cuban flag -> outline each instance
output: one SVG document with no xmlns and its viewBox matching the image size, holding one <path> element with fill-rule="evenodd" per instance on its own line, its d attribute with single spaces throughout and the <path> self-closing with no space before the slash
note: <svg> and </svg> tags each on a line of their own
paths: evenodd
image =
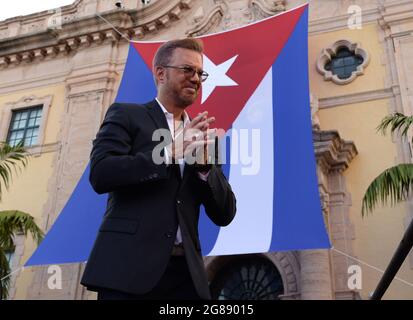
<svg viewBox="0 0 413 320">
<path fill-rule="evenodd" d="M 191 117 L 207 109 L 216 119 L 215 126 L 224 130 L 224 163 L 222 168 L 232 187 L 237 199 L 237 213 L 232 223 L 226 227 L 216 227 L 202 211 L 199 229 L 203 255 L 217 255 L 240 254 L 295 250 L 331 248 L 323 218 L 320 202 L 313 145 L 309 97 L 308 68 L 308 5 L 303 5 L 292 10 L 240 28 L 201 37 L 204 43 L 203 67 L 210 77 L 203 83 L 202 91 L 197 102 L 186 110 Z M 87 167 L 69 200 L 42 243 L 27 262 L 25 266 L 82 262 L 87 260 L 97 234 L 106 206 L 107 195 L 97 195 L 88 183 L 89 167 Z M 156 91 L 151 71 L 153 56 L 162 42 L 131 42 L 128 57 L 116 102 L 130 102 L 143 103 L 154 99 Z"/>
</svg>

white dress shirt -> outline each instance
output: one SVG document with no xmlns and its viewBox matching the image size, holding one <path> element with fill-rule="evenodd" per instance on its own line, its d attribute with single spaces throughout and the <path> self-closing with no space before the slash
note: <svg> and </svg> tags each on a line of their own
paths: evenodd
<svg viewBox="0 0 413 320">
<path fill-rule="evenodd" d="M 158 98 L 155 98 L 162 110 L 165 115 L 172 138 L 173 140 L 175 137 L 175 132 L 174 117 L 173 113 L 168 112 L 168 111 L 162 104 L 159 100 Z M 175 240 L 175 244 L 179 244 L 182 243 L 182 237 L 180 228 L 178 225 L 178 228 Z M 189 116 L 188 115 L 186 111 L 184 111 L 183 114 L 183 127 L 187 126 L 190 122 Z M 185 169 L 185 163 L 184 159 L 178 159 L 178 163 L 180 167 L 181 177 L 183 177 L 184 167 Z M 199 178 L 205 181 L 207 181 L 207 179 L 209 172 L 205 174 L 198 172 Z M 165 149 L 165 154 L 168 158 L 168 154 L 166 150 Z"/>
</svg>

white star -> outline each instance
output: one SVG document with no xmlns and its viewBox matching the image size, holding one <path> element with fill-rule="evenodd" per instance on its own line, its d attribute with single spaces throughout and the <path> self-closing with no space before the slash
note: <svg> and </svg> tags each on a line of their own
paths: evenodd
<svg viewBox="0 0 413 320">
<path fill-rule="evenodd" d="M 227 72 L 235 60 L 239 56 L 237 55 L 224 62 L 219 65 L 215 65 L 206 55 L 203 55 L 204 70 L 209 74 L 209 76 L 206 81 L 202 84 L 202 96 L 201 105 L 206 101 L 213 91 L 217 86 L 235 86 L 239 85 L 236 82 L 226 75 Z"/>
</svg>

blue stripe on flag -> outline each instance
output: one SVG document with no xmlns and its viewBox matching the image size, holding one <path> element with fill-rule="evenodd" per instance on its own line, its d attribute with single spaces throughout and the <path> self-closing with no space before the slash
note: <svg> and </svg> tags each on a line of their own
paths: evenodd
<svg viewBox="0 0 413 320">
<path fill-rule="evenodd" d="M 52 264 L 75 263 L 82 262 L 87 260 L 96 237 L 106 205 L 107 194 L 101 195 L 97 195 L 91 186 L 88 179 L 90 170 L 88 165 L 69 200 L 40 245 L 30 258 L 25 264 L 25 266 Z"/>
<path fill-rule="evenodd" d="M 130 44 L 129 49 L 127 62 L 125 68 L 115 101 L 117 102 L 132 103 L 145 103 L 154 99 L 157 95 L 156 88 L 151 71 L 145 63 L 136 49 Z"/>
<path fill-rule="evenodd" d="M 301 17 L 287 43 L 280 54 L 273 67 L 274 119 L 274 154 L 275 160 L 274 183 L 274 212 L 273 235 L 270 251 L 293 250 L 311 248 L 329 248 L 330 245 L 323 219 L 319 197 L 315 158 L 313 146 L 308 83 L 308 33 L 307 28 L 308 8 Z"/>
</svg>

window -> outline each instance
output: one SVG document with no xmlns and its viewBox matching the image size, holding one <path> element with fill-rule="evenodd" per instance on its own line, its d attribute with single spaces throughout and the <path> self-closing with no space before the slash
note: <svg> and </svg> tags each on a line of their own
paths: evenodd
<svg viewBox="0 0 413 320">
<path fill-rule="evenodd" d="M 358 66 L 362 64 L 364 60 L 360 55 L 356 55 L 353 51 L 352 53 L 347 47 L 343 47 L 338 49 L 336 56 L 332 58 L 333 59 L 325 64 L 325 70 L 332 71 L 333 74 L 337 75 L 339 79 L 346 79 L 351 77 L 353 71 L 356 71 Z"/>
<path fill-rule="evenodd" d="M 317 59 L 316 68 L 319 73 L 323 76 L 325 81 L 331 81 L 336 84 L 341 85 L 345 85 L 350 83 L 360 76 L 364 74 L 366 68 L 369 63 L 369 53 L 362 47 L 360 43 L 356 43 L 343 39 L 336 42 L 329 46 L 330 47 L 323 48 Z"/>
<path fill-rule="evenodd" d="M 41 121 L 42 113 L 42 106 L 37 106 L 29 108 L 13 111 L 7 141 L 11 146 L 17 145 L 20 141 L 24 141 L 24 146 L 27 147 L 38 144 L 39 130 Z"/>
<path fill-rule="evenodd" d="M 225 300 L 279 300 L 278 296 L 284 292 L 283 282 L 280 274 L 278 270 L 268 259 L 257 256 L 234 260 L 221 269 L 211 283 L 210 287 L 211 291 L 212 299 Z"/>
</svg>

